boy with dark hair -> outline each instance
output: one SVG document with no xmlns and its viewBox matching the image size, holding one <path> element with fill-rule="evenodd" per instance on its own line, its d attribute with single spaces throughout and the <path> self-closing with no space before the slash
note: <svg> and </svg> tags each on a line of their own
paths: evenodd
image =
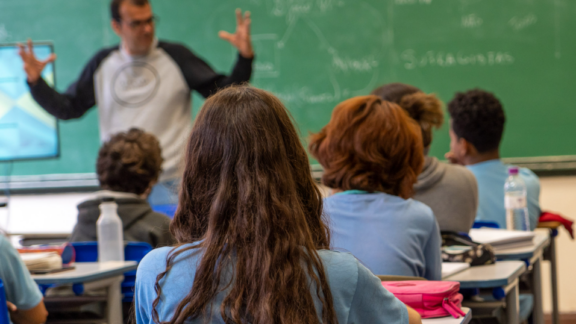
<svg viewBox="0 0 576 324">
<path fill-rule="evenodd" d="M 133 128 L 126 132 L 122 132 L 115 135 L 101 147 L 98 155 L 97 166 L 98 177 L 102 191 L 97 192 L 94 198 L 78 205 L 78 221 L 72 233 L 71 241 L 96 241 L 96 223 L 100 214 L 99 205 L 103 197 L 113 197 L 118 205 L 118 214 L 122 221 L 125 241 L 146 242 L 151 244 L 154 248 L 173 244 L 175 240 L 169 232 L 170 219 L 165 215 L 153 211 L 146 199 L 159 176 L 163 160 L 159 143 L 155 137 L 138 129 Z"/>
<path fill-rule="evenodd" d="M 491 93 L 479 89 L 475 89 L 462 93 L 457 93 L 448 106 L 450 117 L 450 152 L 445 155 L 451 162 L 464 165 L 475 174 L 478 184 L 479 202 L 476 220 L 495 222 L 502 228 L 506 228 L 506 214 L 504 204 L 504 185 L 507 178 L 509 165 L 504 164 L 500 159 L 499 147 L 502 137 L 506 120 L 503 108 L 499 100 Z M 520 168 L 519 174 L 525 182 L 527 190 L 527 204 L 530 222 L 530 229 L 533 230 L 536 226 L 541 212 L 539 202 L 540 184 L 537 176 L 527 168 Z"/>
</svg>

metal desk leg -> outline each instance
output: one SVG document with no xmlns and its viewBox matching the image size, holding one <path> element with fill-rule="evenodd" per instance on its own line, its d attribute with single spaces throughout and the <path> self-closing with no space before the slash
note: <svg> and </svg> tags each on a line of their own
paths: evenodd
<svg viewBox="0 0 576 324">
<path fill-rule="evenodd" d="M 123 324 L 122 307 L 121 283 L 124 278 L 123 276 L 114 277 L 107 289 L 107 323 L 112 324 Z"/>
<path fill-rule="evenodd" d="M 507 324 L 519 324 L 519 292 L 518 281 L 516 278 L 515 282 L 509 291 L 507 291 L 506 300 L 506 304 Z"/>
<path fill-rule="evenodd" d="M 544 324 L 543 304 L 542 299 L 542 294 L 541 271 L 541 266 L 542 256 L 533 263 L 532 268 L 532 277 L 531 275 L 532 283 L 532 290 L 534 297 L 534 304 L 532 313 L 534 324 Z"/>
<path fill-rule="evenodd" d="M 559 308 L 557 278 L 557 269 L 556 250 L 555 245 L 556 237 L 552 234 L 549 247 L 549 253 L 551 269 L 550 268 L 551 274 L 551 281 L 552 303 L 552 324 L 559 324 Z"/>
</svg>

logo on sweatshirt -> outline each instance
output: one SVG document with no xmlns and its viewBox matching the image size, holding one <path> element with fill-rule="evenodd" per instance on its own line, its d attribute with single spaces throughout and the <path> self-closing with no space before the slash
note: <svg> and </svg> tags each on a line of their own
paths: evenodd
<svg viewBox="0 0 576 324">
<path fill-rule="evenodd" d="M 144 62 L 133 61 L 122 66 L 115 74 L 112 80 L 111 88 L 113 97 L 116 102 L 124 107 L 133 108 L 137 108 L 149 102 L 155 95 L 160 85 L 160 78 L 158 73 L 153 66 Z"/>
</svg>

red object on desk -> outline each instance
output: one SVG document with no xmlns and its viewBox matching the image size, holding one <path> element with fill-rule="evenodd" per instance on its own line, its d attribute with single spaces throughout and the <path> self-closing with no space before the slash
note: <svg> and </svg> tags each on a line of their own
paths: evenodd
<svg viewBox="0 0 576 324">
<path fill-rule="evenodd" d="M 560 222 L 569 233 L 572 239 L 574 239 L 573 228 L 573 221 L 562 216 L 558 214 L 549 212 L 543 212 L 539 218 L 539 222 Z"/>
</svg>

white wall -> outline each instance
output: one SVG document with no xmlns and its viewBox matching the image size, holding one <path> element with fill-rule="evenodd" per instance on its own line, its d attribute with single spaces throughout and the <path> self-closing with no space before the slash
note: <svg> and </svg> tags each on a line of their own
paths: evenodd
<svg viewBox="0 0 576 324">
<path fill-rule="evenodd" d="M 560 229 L 560 233 L 557 238 L 558 285 L 559 287 L 559 308 L 561 313 L 576 312 L 576 241 L 571 240 L 569 235 L 564 229 Z M 540 200 L 543 211 L 552 211 L 557 212 L 573 220 L 576 220 L 576 176 L 570 177 L 553 177 L 541 178 L 541 195 Z M 546 313 L 551 313 L 551 297 L 549 263 L 545 261 L 542 274 L 544 297 L 544 309 Z"/>
</svg>

